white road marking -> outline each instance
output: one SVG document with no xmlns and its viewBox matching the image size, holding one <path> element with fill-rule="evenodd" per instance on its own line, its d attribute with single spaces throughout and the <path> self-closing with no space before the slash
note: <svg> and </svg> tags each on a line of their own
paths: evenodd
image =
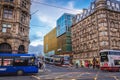
<svg viewBox="0 0 120 80">
<path fill-rule="evenodd" d="M 115 80 L 120 80 L 115 76 L 113 76 Z"/>
<path fill-rule="evenodd" d="M 100 71 L 98 71 L 94 78 L 94 80 L 97 80 L 99 72 Z"/>
<path fill-rule="evenodd" d="M 32 77 L 36 78 L 36 79 L 40 80 L 40 77 L 32 75 Z"/>
</svg>

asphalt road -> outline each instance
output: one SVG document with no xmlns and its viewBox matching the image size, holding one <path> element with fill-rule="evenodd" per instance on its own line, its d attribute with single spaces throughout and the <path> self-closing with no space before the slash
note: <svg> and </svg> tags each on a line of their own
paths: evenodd
<svg viewBox="0 0 120 80">
<path fill-rule="evenodd" d="M 37 78 L 41 80 L 49 80 L 47 79 L 54 80 L 120 80 L 120 72 L 114 72 L 102 71 L 98 69 L 84 68 L 79 68 L 77 69 L 73 67 L 60 67 L 52 65 L 50 65 L 46 68 L 49 70 L 43 73 L 45 74 L 37 75 L 36 76 Z"/>
<path fill-rule="evenodd" d="M 37 74 L 35 74 L 20 76 L 12 76 L 14 75 L 10 76 L 0 76 L 0 80 L 120 80 L 120 72 L 115 72 L 101 71 L 97 69 L 83 68 L 79 68 L 77 69 L 73 67 L 60 67 L 52 65 L 47 65 L 46 70 L 47 71 L 39 70 L 41 71 Z"/>
</svg>

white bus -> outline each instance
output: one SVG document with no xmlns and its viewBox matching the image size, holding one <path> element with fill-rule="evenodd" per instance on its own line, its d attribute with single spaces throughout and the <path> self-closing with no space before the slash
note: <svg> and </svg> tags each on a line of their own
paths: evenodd
<svg viewBox="0 0 120 80">
<path fill-rule="evenodd" d="M 45 63 L 51 64 L 55 64 L 54 63 L 53 57 L 45 57 Z"/>
<path fill-rule="evenodd" d="M 115 71 L 120 71 L 120 50 L 101 50 L 100 53 L 100 69 L 102 70 Z"/>
<path fill-rule="evenodd" d="M 55 55 L 53 56 L 54 62 L 54 64 L 58 66 L 69 66 L 70 64 L 70 56 L 64 55 Z"/>
</svg>

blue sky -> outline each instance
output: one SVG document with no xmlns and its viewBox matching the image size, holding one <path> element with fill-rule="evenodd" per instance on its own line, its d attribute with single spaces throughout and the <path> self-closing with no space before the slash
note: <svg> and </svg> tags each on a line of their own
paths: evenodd
<svg viewBox="0 0 120 80">
<path fill-rule="evenodd" d="M 30 0 L 33 1 L 31 7 L 31 12 L 32 16 L 31 14 L 30 29 L 30 45 L 36 46 L 40 44 L 43 45 L 44 35 L 45 35 L 49 32 L 55 27 L 56 27 L 56 20 L 64 13 L 70 13 L 74 14 L 81 13 L 83 8 L 88 8 L 90 6 L 90 2 L 94 0 Z M 58 7 L 67 8 L 65 9 L 63 9 L 52 7 L 46 5 L 51 5 Z M 69 9 L 71 10 L 66 10 Z M 45 5 L 43 5 L 44 3 Z M 37 13 L 34 13 L 35 12 Z"/>
</svg>

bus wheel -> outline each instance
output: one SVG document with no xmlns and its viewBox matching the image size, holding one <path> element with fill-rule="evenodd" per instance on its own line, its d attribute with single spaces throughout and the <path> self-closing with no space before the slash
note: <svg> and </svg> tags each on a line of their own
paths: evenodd
<svg viewBox="0 0 120 80">
<path fill-rule="evenodd" d="M 18 77 L 19 76 L 23 75 L 24 72 L 22 70 L 18 70 L 17 73 Z"/>
</svg>

